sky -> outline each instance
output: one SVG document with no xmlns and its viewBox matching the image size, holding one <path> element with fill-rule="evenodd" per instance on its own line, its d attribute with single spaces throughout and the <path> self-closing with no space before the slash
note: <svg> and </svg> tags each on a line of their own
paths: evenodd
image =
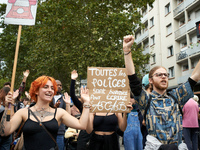
<svg viewBox="0 0 200 150">
<path fill-rule="evenodd" d="M 8 0 L 0 0 L 0 3 L 7 3 Z"/>
</svg>

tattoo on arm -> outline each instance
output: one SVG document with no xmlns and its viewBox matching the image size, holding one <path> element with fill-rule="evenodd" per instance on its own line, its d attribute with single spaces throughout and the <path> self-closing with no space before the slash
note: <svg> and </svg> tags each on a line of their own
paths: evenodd
<svg viewBox="0 0 200 150">
<path fill-rule="evenodd" d="M 3 135 L 5 134 L 4 130 L 5 128 L 4 123 L 6 122 L 6 118 L 7 110 L 5 110 L 1 120 L 0 127 L 0 134 Z"/>
</svg>

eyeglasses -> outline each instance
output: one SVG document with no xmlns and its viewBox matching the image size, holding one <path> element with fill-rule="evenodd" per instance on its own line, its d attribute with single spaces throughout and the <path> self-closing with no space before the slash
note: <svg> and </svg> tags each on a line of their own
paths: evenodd
<svg viewBox="0 0 200 150">
<path fill-rule="evenodd" d="M 164 74 L 164 77 L 168 77 L 167 78 L 169 77 L 169 73 L 156 73 L 151 76 L 153 77 L 155 75 L 157 77 L 158 77 L 162 78 Z"/>
</svg>

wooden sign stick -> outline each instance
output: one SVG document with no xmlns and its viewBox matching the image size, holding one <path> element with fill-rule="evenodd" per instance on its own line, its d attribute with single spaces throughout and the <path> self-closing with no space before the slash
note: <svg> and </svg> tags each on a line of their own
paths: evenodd
<svg viewBox="0 0 200 150">
<path fill-rule="evenodd" d="M 14 88 L 15 76 L 16 72 L 17 62 L 19 50 L 20 41 L 21 33 L 22 25 L 19 25 L 18 34 L 16 46 L 15 57 L 14 59 L 13 70 L 11 83 L 11 87 L 10 91 L 13 93 Z M 9 104 L 7 114 L 6 120 L 9 121 L 10 121 L 11 109 L 11 104 Z"/>
</svg>

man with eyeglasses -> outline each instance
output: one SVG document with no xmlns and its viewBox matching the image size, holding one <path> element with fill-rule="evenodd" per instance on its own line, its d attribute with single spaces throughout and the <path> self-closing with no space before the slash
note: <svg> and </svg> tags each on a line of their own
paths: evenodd
<svg viewBox="0 0 200 150">
<path fill-rule="evenodd" d="M 178 88 L 174 89 L 170 93 L 167 93 L 168 83 L 168 79 L 169 75 L 164 67 L 160 66 L 157 66 L 151 69 L 149 73 L 149 83 L 153 86 L 153 91 L 149 94 L 146 90 L 142 88 L 142 85 L 135 73 L 135 69 L 134 64 L 132 59 L 131 48 L 134 42 L 134 38 L 132 35 L 124 36 L 123 43 L 123 47 L 125 63 L 128 75 L 131 90 L 134 94 L 135 98 L 139 105 L 139 107 L 144 114 L 145 109 L 147 106 L 149 98 L 151 97 L 150 106 L 146 114 L 146 125 L 149 135 L 147 136 L 147 140 L 146 144 L 150 143 L 151 139 L 157 140 L 162 146 L 154 144 L 155 142 L 151 143 L 155 149 L 160 148 L 164 146 L 174 147 L 174 149 L 178 149 L 177 146 L 181 144 L 182 140 L 182 116 L 179 109 L 179 104 L 182 109 L 184 105 L 193 95 L 193 88 L 200 79 L 200 60 L 194 70 L 191 76 L 188 81 L 179 86 Z M 146 145 L 145 150 L 146 148 L 150 145 Z"/>
</svg>

